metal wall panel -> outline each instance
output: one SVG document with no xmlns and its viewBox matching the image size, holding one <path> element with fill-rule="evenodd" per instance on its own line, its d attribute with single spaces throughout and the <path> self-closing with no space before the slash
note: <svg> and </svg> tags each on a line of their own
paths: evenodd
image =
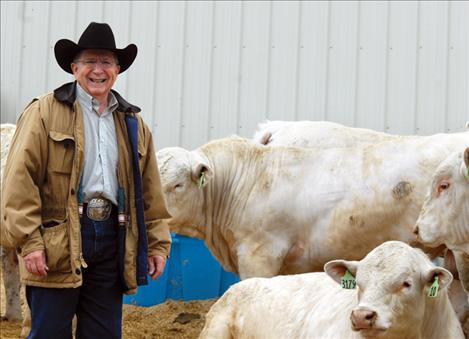
<svg viewBox="0 0 469 339">
<path fill-rule="evenodd" d="M 212 54 L 210 99 L 208 140 L 224 137 L 233 133 L 237 130 L 239 101 L 239 91 L 240 85 L 239 72 L 241 53 L 240 54 L 242 6 L 240 2 L 232 2 L 224 1 L 214 3 L 214 24 Z"/>
<path fill-rule="evenodd" d="M 350 125 L 403 134 L 426 134 L 464 130 L 469 117 L 469 2 L 463 1 L 388 1 L 78 1 L 1 1 L 1 122 L 14 122 L 25 106 L 33 97 L 50 91 L 73 77 L 60 69 L 56 63 L 53 52 L 54 43 L 61 38 L 76 40 L 90 21 L 107 22 L 112 26 L 119 48 L 134 42 L 139 48 L 139 54 L 131 70 L 119 76 L 116 87 L 129 101 L 141 107 L 143 117 L 152 128 L 158 148 L 177 145 L 194 148 L 212 139 L 234 134 L 251 137 L 258 122 L 268 119 L 297 120 L 329 120 Z"/>
<path fill-rule="evenodd" d="M 329 24 L 328 59 L 328 69 L 326 109 L 326 119 L 344 124 L 350 126 L 354 125 L 355 116 L 355 112 L 357 69 L 357 48 L 359 13 L 359 3 L 355 1 L 333 1 L 331 4 Z"/>
<path fill-rule="evenodd" d="M 445 94 L 447 98 L 446 103 L 445 115 L 446 121 L 446 131 L 452 131 L 463 128 L 463 122 L 469 120 L 469 19 L 469 1 L 449 2 L 449 41 L 446 89 Z"/>
<path fill-rule="evenodd" d="M 326 95 L 328 63 L 328 43 L 330 3 L 323 1 L 321 2 L 300 2 L 300 15 L 299 33 L 300 37 L 298 59 L 297 113 L 296 119 L 301 120 L 326 120 Z"/>
<path fill-rule="evenodd" d="M 0 111 L 1 115 L 1 122 L 14 122 L 19 112 L 24 104 L 20 101 L 18 94 L 20 92 L 21 62 L 23 47 L 23 22 L 24 4 L 21 3 L 0 1 L 1 11 L 1 42 L 0 46 L 1 66 L 0 72 L 1 80 L 1 107 Z"/>
<path fill-rule="evenodd" d="M 358 51 L 357 63 L 356 98 L 354 110 L 355 114 L 355 118 L 354 125 L 368 128 L 376 130 L 382 130 L 386 127 L 384 120 L 386 89 L 387 52 L 388 12 L 389 4 L 383 1 L 377 2 L 363 2 L 359 4 L 359 12 L 360 16 L 358 32 Z"/>
<path fill-rule="evenodd" d="M 269 75 L 267 109 L 267 117 L 272 120 L 295 120 L 298 66 L 298 27 L 300 15 L 298 2 L 288 1 L 276 1 L 272 3 L 271 22 L 271 37 L 269 65 Z"/>
<path fill-rule="evenodd" d="M 258 122 L 267 119 L 267 107 L 270 57 L 271 35 L 271 16 L 272 4 L 267 1 L 242 2 L 242 38 L 240 68 L 240 92 L 239 103 L 240 101 L 238 124 L 236 133 L 245 136 L 253 135 L 252 134 L 256 127 Z"/>
</svg>

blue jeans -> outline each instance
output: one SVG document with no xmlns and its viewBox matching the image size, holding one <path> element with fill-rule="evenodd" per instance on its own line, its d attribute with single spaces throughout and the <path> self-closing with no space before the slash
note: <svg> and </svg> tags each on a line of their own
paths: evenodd
<svg viewBox="0 0 469 339">
<path fill-rule="evenodd" d="M 113 207 L 113 212 L 108 220 L 98 222 L 91 220 L 84 214 L 81 221 L 82 249 L 84 258 L 89 267 L 82 268 L 83 280 L 83 285 L 77 288 L 47 288 L 27 286 L 26 293 L 28 304 L 31 310 L 32 323 L 29 338 L 72 338 L 71 326 L 73 317 L 76 313 L 77 319 L 76 338 L 121 338 L 122 328 L 122 288 L 118 271 L 117 254 L 117 233 L 118 229 L 117 216 Z"/>
</svg>

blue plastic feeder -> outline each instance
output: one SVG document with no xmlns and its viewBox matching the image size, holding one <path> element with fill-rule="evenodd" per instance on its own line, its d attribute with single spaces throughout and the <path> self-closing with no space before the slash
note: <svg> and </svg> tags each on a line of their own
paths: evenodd
<svg viewBox="0 0 469 339">
<path fill-rule="evenodd" d="M 152 306 L 163 302 L 168 299 L 179 300 L 201 300 L 213 298 L 221 296 L 231 285 L 239 281 L 239 277 L 233 273 L 225 271 L 218 262 L 212 255 L 202 240 L 192 238 L 180 235 L 172 234 L 172 246 L 170 256 L 163 275 L 155 281 L 149 279 L 149 285 L 140 287 L 137 294 L 124 296 L 124 303 L 142 306 Z"/>
</svg>

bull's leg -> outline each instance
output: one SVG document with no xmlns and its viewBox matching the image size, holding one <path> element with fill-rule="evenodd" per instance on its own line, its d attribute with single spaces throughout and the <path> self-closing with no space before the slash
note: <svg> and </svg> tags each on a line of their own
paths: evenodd
<svg viewBox="0 0 469 339">
<path fill-rule="evenodd" d="M 21 285 L 20 281 L 18 265 L 15 250 L 13 249 L 1 248 L 1 260 L 3 276 L 6 298 L 6 302 L 5 306 L 6 310 L 4 317 L 9 320 L 21 320 L 22 318 L 20 295 L 20 291 Z"/>
<path fill-rule="evenodd" d="M 284 260 L 286 249 L 282 250 L 279 245 L 277 248 L 268 243 L 260 244 L 248 241 L 244 241 L 242 245 L 238 247 L 237 253 L 238 263 L 238 268 L 241 281 L 242 280 L 252 277 L 272 277 L 279 274 L 280 269 Z"/>
<path fill-rule="evenodd" d="M 232 334 L 230 328 L 234 325 L 231 323 L 234 319 L 233 312 L 233 301 L 228 300 L 230 296 L 230 291 L 228 291 L 212 306 L 206 317 L 206 321 L 203 329 L 200 334 L 199 339 L 230 339 L 234 338 Z"/>
</svg>

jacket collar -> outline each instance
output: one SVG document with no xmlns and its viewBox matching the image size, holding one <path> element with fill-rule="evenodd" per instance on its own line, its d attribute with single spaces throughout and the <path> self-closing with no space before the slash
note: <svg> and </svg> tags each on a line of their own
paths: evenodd
<svg viewBox="0 0 469 339">
<path fill-rule="evenodd" d="M 76 81 L 67 83 L 54 90 L 54 95 L 55 99 L 59 101 L 72 107 L 76 99 Z M 117 111 L 127 113 L 138 113 L 142 110 L 140 108 L 127 102 L 126 100 L 121 97 L 119 93 L 114 90 L 111 90 L 117 100 L 118 104 Z"/>
</svg>

